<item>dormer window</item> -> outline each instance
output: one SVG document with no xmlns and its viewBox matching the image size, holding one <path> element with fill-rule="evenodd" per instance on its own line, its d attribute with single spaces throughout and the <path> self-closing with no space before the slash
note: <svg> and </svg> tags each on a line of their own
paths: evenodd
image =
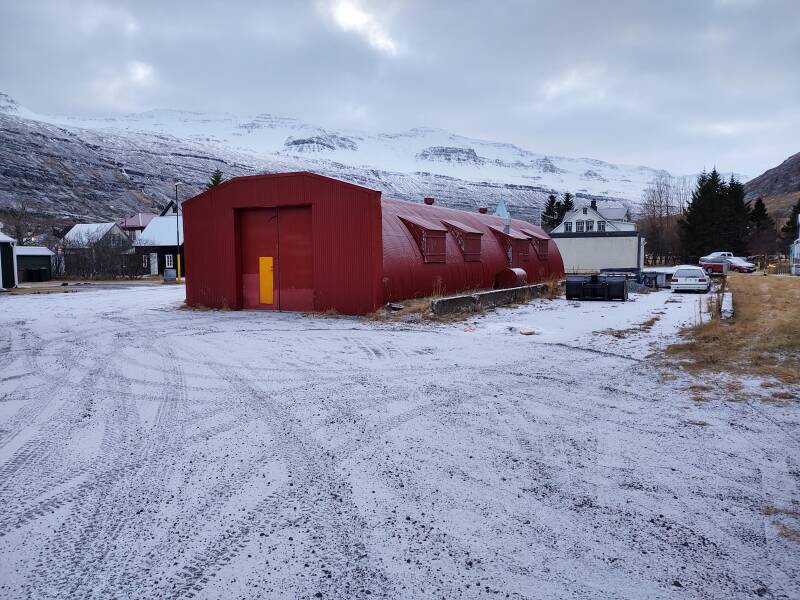
<svg viewBox="0 0 800 600">
<path fill-rule="evenodd" d="M 564 222 L 564 232 L 570 233 L 571 231 L 572 233 L 572 222 L 570 221 L 566 221 L 568 222 Z"/>
<path fill-rule="evenodd" d="M 479 262 L 481 259 L 481 242 L 482 232 L 460 222 L 453 220 L 447 220 L 442 223 L 455 240 L 461 251 L 465 262 Z"/>
<path fill-rule="evenodd" d="M 400 219 L 405 225 L 411 234 L 419 249 L 424 263 L 442 263 L 446 262 L 446 239 L 447 229 L 439 225 L 417 217 L 409 216 L 401 216 Z"/>
<path fill-rule="evenodd" d="M 584 230 L 585 223 L 581 220 L 577 220 L 579 221 L 576 221 L 576 232 L 582 233 Z"/>
<path fill-rule="evenodd" d="M 587 220 L 585 224 L 586 233 L 587 232 L 593 232 L 594 230 L 594 221 L 592 220 Z"/>
</svg>

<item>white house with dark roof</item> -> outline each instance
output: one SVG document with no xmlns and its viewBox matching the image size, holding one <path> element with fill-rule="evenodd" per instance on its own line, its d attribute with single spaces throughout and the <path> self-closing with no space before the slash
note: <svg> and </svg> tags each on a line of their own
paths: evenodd
<svg viewBox="0 0 800 600">
<path fill-rule="evenodd" d="M 596 201 L 592 200 L 590 204 L 578 207 L 566 214 L 561 224 L 554 228 L 550 234 L 556 243 L 563 260 L 566 273 L 590 273 L 604 270 L 623 271 L 637 271 L 643 267 L 645 241 L 637 229 L 637 225 L 631 220 L 629 210 L 625 207 L 598 207 Z"/>
</svg>

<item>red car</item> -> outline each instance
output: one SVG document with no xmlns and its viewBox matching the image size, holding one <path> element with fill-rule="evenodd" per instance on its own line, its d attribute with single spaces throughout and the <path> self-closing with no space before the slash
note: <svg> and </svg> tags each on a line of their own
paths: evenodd
<svg viewBox="0 0 800 600">
<path fill-rule="evenodd" d="M 723 265 L 728 262 L 728 272 L 735 272 L 750 273 L 754 272 L 756 268 L 754 264 L 737 257 L 718 256 L 711 255 L 700 258 L 699 265 L 709 274 L 723 274 Z"/>
</svg>

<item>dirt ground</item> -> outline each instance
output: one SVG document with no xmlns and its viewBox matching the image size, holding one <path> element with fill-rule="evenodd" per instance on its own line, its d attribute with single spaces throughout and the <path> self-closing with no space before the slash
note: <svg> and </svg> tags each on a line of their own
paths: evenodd
<svg viewBox="0 0 800 600">
<path fill-rule="evenodd" d="M 656 366 L 682 326 L 702 321 L 704 297 L 663 292 L 632 296 L 628 303 L 582 303 L 546 299 L 451 324 L 406 324 L 282 313 L 181 310 L 181 286 L 143 286 L 65 294 L 0 297 L 0 598 L 477 598 L 800 598 L 800 411 L 791 384 L 779 402 L 755 375 L 742 376 L 737 397 L 721 389 L 697 402 L 695 386 L 709 386 L 707 377 Z"/>
</svg>

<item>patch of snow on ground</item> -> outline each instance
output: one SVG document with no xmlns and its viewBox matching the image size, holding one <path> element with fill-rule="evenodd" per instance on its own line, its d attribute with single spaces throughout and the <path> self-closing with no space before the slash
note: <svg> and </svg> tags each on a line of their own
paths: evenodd
<svg viewBox="0 0 800 600">
<path fill-rule="evenodd" d="M 11 598 L 315 598 L 446 598 L 494 595 L 517 598 L 691 598 L 799 597 L 799 547 L 783 527 L 797 528 L 800 471 L 797 404 L 692 402 L 688 376 L 662 383 L 649 357 L 676 339 L 678 328 L 701 318 L 702 296 L 655 293 L 634 296 L 626 303 L 539 301 L 448 325 L 406 325 L 285 313 L 196 311 L 181 310 L 182 287 L 139 287 L 0 299 L 0 596 Z"/>
</svg>

